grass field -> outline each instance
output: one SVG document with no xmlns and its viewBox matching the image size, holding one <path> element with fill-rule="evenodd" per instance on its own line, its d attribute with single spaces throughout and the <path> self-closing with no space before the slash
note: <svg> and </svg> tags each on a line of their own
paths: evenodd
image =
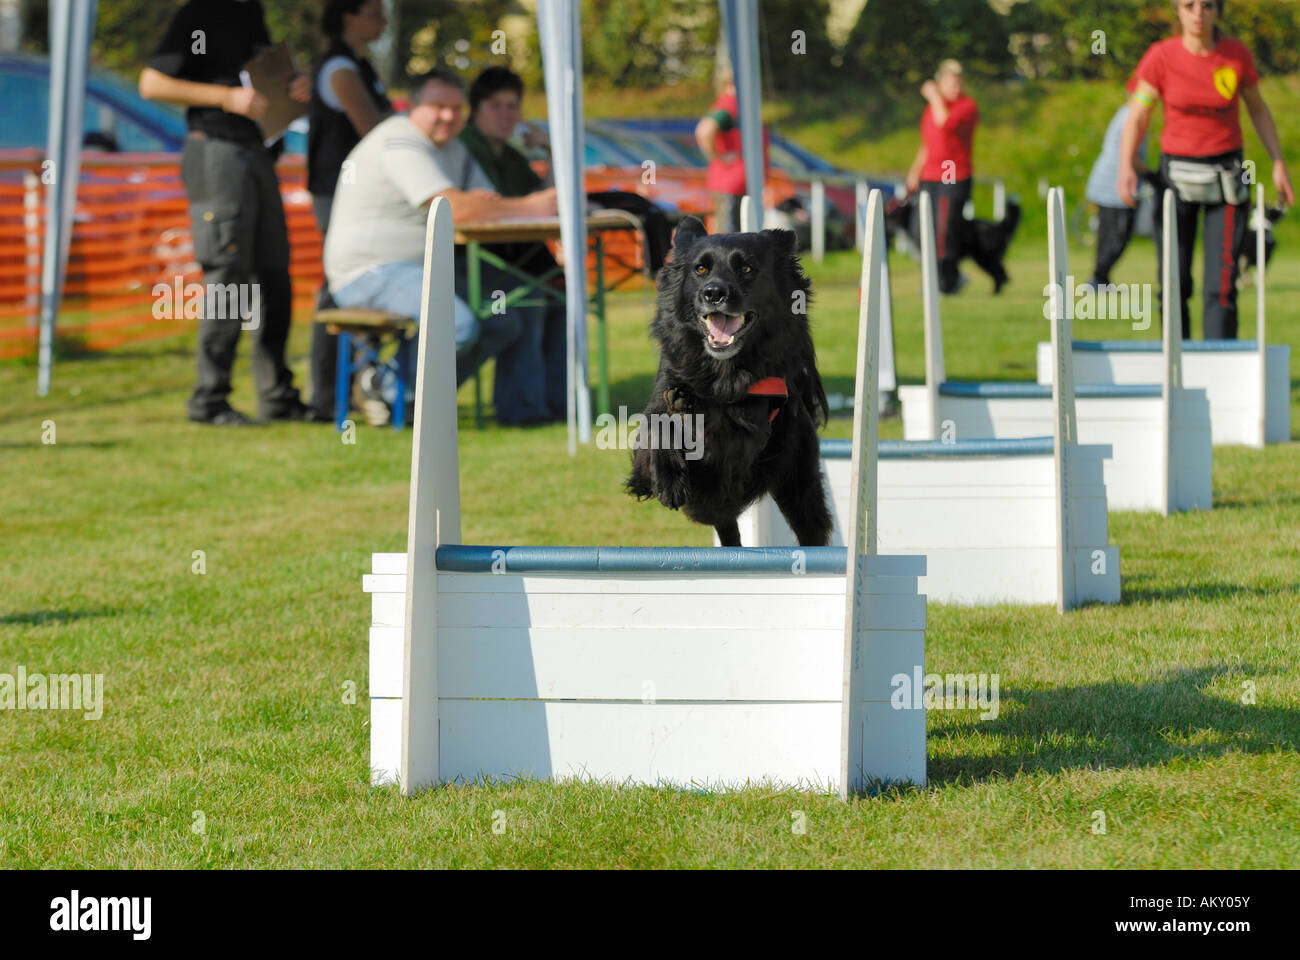
<svg viewBox="0 0 1300 960">
<path fill-rule="evenodd" d="M 194 336 L 61 361 L 51 397 L 37 401 L 30 364 L 0 364 L 0 671 L 104 673 L 104 716 L 96 722 L 69 712 L 0 710 L 0 863 L 15 867 L 852 867 L 1298 867 L 1300 850 L 1300 445 L 1214 451 L 1214 511 L 1174 517 L 1113 513 L 1110 533 L 1122 552 L 1124 603 L 1058 616 L 1052 608 L 929 608 L 927 670 L 1000 674 L 1001 715 L 986 722 L 972 712 L 930 712 L 929 785 L 851 801 L 760 786 L 731 794 L 570 783 L 481 784 L 433 790 L 411 799 L 368 786 L 367 597 L 360 590 L 371 552 L 404 550 L 411 433 L 361 428 L 348 446 L 329 427 L 293 424 L 224 431 L 187 424 L 183 404 L 192 383 Z M 468 543 L 707 545 L 709 533 L 657 505 L 637 504 L 619 491 L 628 454 L 587 448 L 568 459 L 561 428 L 473 431 L 466 390 L 462 392 L 460 452 L 465 539 Z M 1045 252 L 1037 237 L 1025 237 L 1009 264 L 1014 284 L 995 300 L 982 276 L 944 308 L 950 375 L 1032 380 L 1035 342 L 1048 333 L 1042 313 Z M 856 328 L 855 258 L 839 253 L 814 273 L 818 359 L 831 393 L 851 390 Z M 649 300 L 637 292 L 612 298 L 613 403 L 643 405 L 656 361 L 645 334 Z M 899 375 L 912 383 L 922 375 L 918 269 L 896 258 L 894 281 Z M 1300 259 L 1291 247 L 1272 273 L 1270 335 L 1300 351 Z M 1137 242 L 1117 281 L 1152 277 L 1149 243 Z M 236 406 L 254 411 L 246 344 L 236 370 Z M 1125 336 L 1125 323 L 1077 323 L 1076 336 Z M 309 329 L 294 327 L 293 368 L 305 374 Z M 1254 294 L 1242 293 L 1243 337 L 1253 332 Z M 1300 384 L 1292 380 L 1292 422 L 1300 427 Z M 827 433 L 847 437 L 850 421 L 838 419 Z M 807 832 L 791 829 L 802 810 Z M 896 419 L 881 434 L 901 435 Z"/>
</svg>

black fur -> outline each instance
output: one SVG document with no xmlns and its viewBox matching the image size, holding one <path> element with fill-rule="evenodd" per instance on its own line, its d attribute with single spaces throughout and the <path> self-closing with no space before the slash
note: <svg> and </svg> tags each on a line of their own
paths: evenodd
<svg viewBox="0 0 1300 960">
<path fill-rule="evenodd" d="M 677 228 L 672 257 L 659 274 L 656 314 L 650 332 L 661 348 L 660 366 L 646 414 L 703 415 L 702 458 L 690 460 L 682 449 L 636 449 L 626 487 L 640 500 L 655 498 L 671 509 L 682 509 L 691 519 L 714 527 L 723 546 L 740 545 L 737 517 L 754 501 L 770 492 L 802 545 L 827 545 L 833 526 L 822 481 L 817 427 L 828 418 L 828 403 L 818 371 L 806 310 L 812 292 L 795 253 L 795 235 L 784 230 L 709 236 L 700 220 L 687 216 Z M 747 395 L 750 385 L 769 377 L 785 378 L 788 396 L 775 419 L 769 419 L 772 400 Z M 746 317 L 730 345 L 712 338 L 703 318 L 713 312 Z"/>
</svg>

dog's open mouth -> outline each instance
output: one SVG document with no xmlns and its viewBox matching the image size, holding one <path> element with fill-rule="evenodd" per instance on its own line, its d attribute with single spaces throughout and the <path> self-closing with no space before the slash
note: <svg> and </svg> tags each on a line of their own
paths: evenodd
<svg viewBox="0 0 1300 960">
<path fill-rule="evenodd" d="M 729 356 L 739 347 L 737 340 L 751 315 L 746 314 L 728 314 L 720 312 L 714 312 L 700 316 L 706 331 L 706 346 L 713 354 Z"/>
</svg>

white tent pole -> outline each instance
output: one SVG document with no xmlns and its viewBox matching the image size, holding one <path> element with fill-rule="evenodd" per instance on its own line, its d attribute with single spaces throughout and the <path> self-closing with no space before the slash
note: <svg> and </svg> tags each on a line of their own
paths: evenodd
<svg viewBox="0 0 1300 960">
<path fill-rule="evenodd" d="M 46 231 L 42 263 L 38 374 L 38 396 L 47 396 L 51 385 L 55 327 L 66 272 L 80 163 L 87 66 L 97 0 L 55 0 L 50 7 L 50 76 L 49 117 L 46 156 L 48 177 Z"/>
<path fill-rule="evenodd" d="M 1260 183 L 1256 188 L 1256 284 L 1257 306 L 1257 341 L 1260 385 L 1259 398 L 1258 446 L 1263 447 L 1267 445 L 1267 353 L 1265 307 L 1267 217 L 1266 217 L 1264 184 Z"/>
<path fill-rule="evenodd" d="M 585 261 L 587 248 L 586 203 L 583 175 L 584 140 L 582 94 L 581 44 L 577 0 L 539 0 L 537 14 L 543 62 L 554 174 L 561 225 L 567 308 L 568 443 L 570 455 L 576 454 L 576 444 L 591 442 L 590 394 L 587 377 L 587 287 Z"/>
</svg>

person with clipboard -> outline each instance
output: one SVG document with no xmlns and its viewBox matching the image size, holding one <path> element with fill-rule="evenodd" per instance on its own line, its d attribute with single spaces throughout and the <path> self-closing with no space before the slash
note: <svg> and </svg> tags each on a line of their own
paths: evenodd
<svg viewBox="0 0 1300 960">
<path fill-rule="evenodd" d="M 207 308 L 200 322 L 196 385 L 188 403 L 188 417 L 195 422 L 225 426 L 247 425 L 250 419 L 230 406 L 231 371 L 242 327 L 253 334 L 252 369 L 258 396 L 258 419 L 265 421 L 319 419 L 301 401 L 285 356 L 291 315 L 290 254 L 286 221 L 274 164 L 281 142 L 269 148 L 261 121 L 288 113 L 287 100 L 301 106 L 310 100 L 310 81 L 304 76 L 295 77 L 286 89 L 260 89 L 241 83 L 241 75 L 271 42 L 259 0 L 191 0 L 176 13 L 139 80 L 142 97 L 186 105 L 189 134 L 182 152 L 181 172 L 190 208 L 195 258 L 202 266 L 207 289 L 239 289 L 241 302 L 258 304 L 255 314 L 246 318 Z M 205 308 L 222 298 L 207 297 Z"/>
</svg>

